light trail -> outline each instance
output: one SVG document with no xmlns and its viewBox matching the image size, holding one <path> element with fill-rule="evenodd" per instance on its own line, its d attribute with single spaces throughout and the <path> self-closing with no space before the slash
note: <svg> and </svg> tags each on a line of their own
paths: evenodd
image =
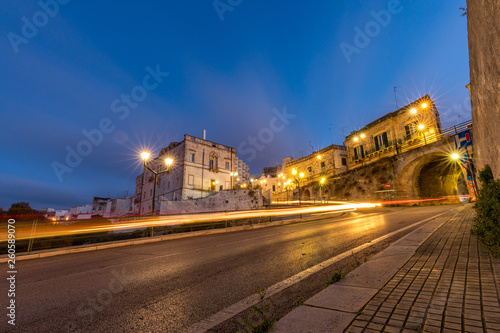
<svg viewBox="0 0 500 333">
<path fill-rule="evenodd" d="M 109 222 L 108 220 L 83 220 L 70 224 L 64 225 L 60 224 L 52 226 L 40 226 L 33 238 L 37 239 L 42 238 L 64 236 L 72 236 L 91 233 L 104 232 L 155 227 L 179 225 L 186 225 L 199 223 L 222 222 L 232 220 L 239 220 L 243 219 L 294 215 L 333 212 L 338 212 L 353 211 L 358 209 L 380 207 L 381 203 L 348 203 L 342 202 L 342 204 L 332 205 L 313 206 L 284 208 L 248 211 L 239 211 L 191 214 L 185 215 L 181 214 L 142 218 L 132 221 Z M 32 238 L 30 223 L 26 223 L 24 230 L 18 228 L 16 231 L 16 240 L 23 240 Z M 5 242 L 8 238 L 7 232 L 0 234 L 0 242 Z"/>
</svg>

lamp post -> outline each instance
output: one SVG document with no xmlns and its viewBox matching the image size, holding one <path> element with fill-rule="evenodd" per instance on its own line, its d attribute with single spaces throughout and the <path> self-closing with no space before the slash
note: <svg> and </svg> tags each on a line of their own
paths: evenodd
<svg viewBox="0 0 500 333">
<path fill-rule="evenodd" d="M 167 158 L 163 161 L 165 161 L 166 169 L 162 171 L 158 172 L 149 167 L 146 163 L 150 156 L 150 153 L 146 152 L 141 153 L 141 157 L 144 163 L 144 167 L 146 168 L 154 174 L 154 185 L 153 189 L 152 206 L 152 216 L 156 215 L 155 214 L 155 202 L 156 196 L 157 176 L 159 175 L 168 172 L 170 172 L 170 167 L 173 163 L 173 159 L 171 158 Z"/>
<path fill-rule="evenodd" d="M 320 202 L 323 203 L 322 192 L 322 187 L 323 187 L 325 182 L 325 178 L 323 176 L 320 181 Z"/>
<path fill-rule="evenodd" d="M 420 130 L 423 135 L 424 139 L 424 143 L 426 146 L 426 138 L 424 130 L 425 130 L 425 126 L 424 124 L 420 124 L 419 126 L 418 124 L 418 129 Z"/>
<path fill-rule="evenodd" d="M 300 184 L 301 178 L 304 178 L 304 173 L 302 172 L 299 173 L 299 177 L 298 180 L 296 176 L 298 173 L 296 169 L 294 169 L 293 168 L 292 173 L 294 176 L 294 178 L 298 185 L 299 199 L 299 207 L 301 204 L 301 191 Z"/>
<path fill-rule="evenodd" d="M 232 172 L 230 173 L 231 181 L 231 188 L 234 189 L 235 189 L 236 185 L 234 181 L 234 177 L 237 177 L 238 176 L 238 172 Z"/>
</svg>

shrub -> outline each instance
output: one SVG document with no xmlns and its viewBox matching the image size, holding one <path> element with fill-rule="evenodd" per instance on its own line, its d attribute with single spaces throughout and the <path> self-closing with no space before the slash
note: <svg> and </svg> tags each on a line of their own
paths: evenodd
<svg viewBox="0 0 500 333">
<path fill-rule="evenodd" d="M 484 169 L 480 171 L 479 176 L 481 184 L 481 190 L 479 193 L 478 200 L 475 205 L 476 215 L 471 232 L 476 235 L 481 242 L 488 248 L 495 257 L 500 257 L 500 180 L 494 180 L 490 166 L 486 165 Z"/>
</svg>

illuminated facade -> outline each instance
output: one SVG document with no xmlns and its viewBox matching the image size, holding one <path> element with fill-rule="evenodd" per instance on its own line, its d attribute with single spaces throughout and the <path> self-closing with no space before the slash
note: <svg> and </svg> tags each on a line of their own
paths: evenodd
<svg viewBox="0 0 500 333">
<path fill-rule="evenodd" d="M 434 142 L 438 141 L 438 136 L 442 131 L 439 114 L 435 105 L 428 94 L 423 97 L 409 104 L 370 123 L 363 128 L 348 135 L 345 142 L 347 148 L 348 158 L 348 168 L 351 169 L 370 163 L 387 156 L 401 153 Z"/>
<path fill-rule="evenodd" d="M 164 162 L 165 158 L 170 158 L 174 161 L 168 172 L 158 175 L 157 180 L 155 203 L 159 203 L 159 197 L 169 200 L 184 200 L 205 197 L 218 191 L 231 189 L 236 186 L 237 178 L 233 176 L 240 167 L 245 178 L 248 173 L 245 163 L 237 163 L 236 153 L 234 148 L 203 139 L 188 135 L 184 135 L 184 140 L 180 142 L 173 142 L 167 147 L 162 149 L 157 157 L 146 163 L 154 170 L 159 172 L 165 169 Z M 145 214 L 152 211 L 152 201 L 154 189 L 154 174 L 145 167 L 144 173 L 137 177 L 134 204 L 136 213 Z"/>
</svg>

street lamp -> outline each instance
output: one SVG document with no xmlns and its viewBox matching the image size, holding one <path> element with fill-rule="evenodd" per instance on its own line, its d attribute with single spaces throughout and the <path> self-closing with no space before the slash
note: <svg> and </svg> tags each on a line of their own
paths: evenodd
<svg viewBox="0 0 500 333">
<path fill-rule="evenodd" d="M 322 194 L 322 187 L 323 187 L 326 180 L 325 177 L 322 177 L 320 181 L 320 199 L 321 203 L 323 203 Z"/>
<path fill-rule="evenodd" d="M 151 168 L 146 163 L 150 156 L 150 153 L 146 152 L 142 152 L 144 153 L 141 153 L 141 157 L 144 163 L 144 167 L 146 168 L 154 174 L 154 185 L 153 189 L 152 206 L 152 216 L 156 215 L 155 214 L 155 202 L 156 196 L 157 176 L 159 175 L 168 172 L 170 172 L 170 167 L 173 163 L 173 159 L 171 158 L 166 158 L 164 161 L 166 166 L 165 170 L 159 172 L 155 171 Z"/>
<path fill-rule="evenodd" d="M 238 172 L 232 172 L 230 173 L 231 179 L 231 186 L 234 190 L 236 186 L 236 185 L 234 181 L 234 177 L 237 177 L 238 176 Z"/>
<path fill-rule="evenodd" d="M 304 178 L 305 174 L 302 172 L 299 173 L 299 178 L 296 177 L 297 173 L 298 173 L 296 169 L 294 169 L 293 168 L 292 173 L 294 177 L 294 178 L 298 185 L 299 199 L 299 205 L 301 205 L 301 191 L 300 184 L 301 178 Z"/>
<path fill-rule="evenodd" d="M 424 143 L 426 146 L 426 138 L 424 130 L 425 130 L 425 126 L 424 124 L 420 124 L 419 123 L 418 128 L 421 132 L 423 135 L 424 139 Z"/>
</svg>

